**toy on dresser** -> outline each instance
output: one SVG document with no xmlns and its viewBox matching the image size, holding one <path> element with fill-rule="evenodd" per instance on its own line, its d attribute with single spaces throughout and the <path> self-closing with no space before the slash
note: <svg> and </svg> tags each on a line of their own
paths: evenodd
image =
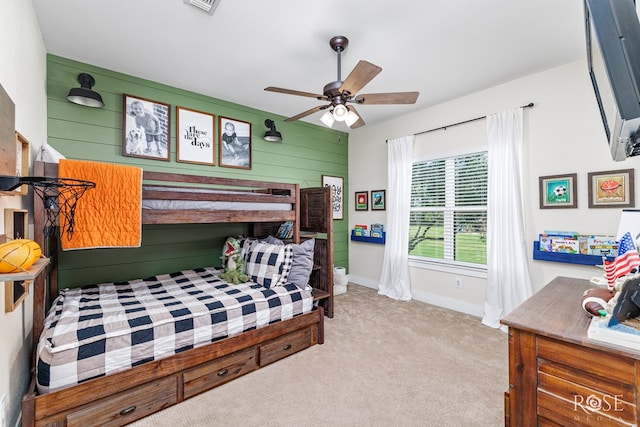
<svg viewBox="0 0 640 427">
<path fill-rule="evenodd" d="M 611 290 L 607 288 L 593 288 L 583 292 L 581 303 L 582 308 L 589 314 L 593 316 L 606 316 L 611 309 L 607 310 L 609 302 L 614 298 L 616 294 L 615 290 Z"/>
</svg>

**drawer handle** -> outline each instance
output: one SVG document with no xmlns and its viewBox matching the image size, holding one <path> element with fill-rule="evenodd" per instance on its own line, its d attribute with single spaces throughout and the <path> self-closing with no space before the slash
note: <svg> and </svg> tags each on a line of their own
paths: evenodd
<svg viewBox="0 0 640 427">
<path fill-rule="evenodd" d="M 119 414 L 122 416 L 129 414 L 136 410 L 138 408 L 134 405 L 132 405 L 122 410 Z"/>
<path fill-rule="evenodd" d="M 283 351 L 284 350 L 286 351 L 291 349 L 292 345 L 291 344 L 287 344 L 283 347 Z"/>
<path fill-rule="evenodd" d="M 225 369 L 220 370 L 217 374 L 217 376 L 221 377 L 227 374 L 228 373 L 228 369 L 225 368 Z"/>
</svg>

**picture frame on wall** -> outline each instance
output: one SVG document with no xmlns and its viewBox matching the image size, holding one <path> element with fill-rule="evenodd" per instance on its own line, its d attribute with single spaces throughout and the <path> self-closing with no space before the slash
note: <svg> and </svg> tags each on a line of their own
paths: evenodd
<svg viewBox="0 0 640 427">
<path fill-rule="evenodd" d="M 170 161 L 170 131 L 171 113 L 169 104 L 164 103 L 128 94 L 123 94 L 123 116 L 122 123 L 123 139 L 122 144 L 124 156 L 143 158 L 166 161 Z"/>
<path fill-rule="evenodd" d="M 560 208 L 577 208 L 577 173 L 570 174 L 539 176 L 539 205 L 540 209 Z"/>
<path fill-rule="evenodd" d="M 366 191 L 362 191 L 358 192 L 355 192 L 355 210 L 358 211 L 367 211 L 368 209 L 368 192 Z"/>
<path fill-rule="evenodd" d="M 28 176 L 29 174 L 28 170 L 29 160 L 29 141 L 19 132 L 15 130 L 16 140 L 16 176 Z M 28 185 L 22 185 L 13 191 L 16 194 L 23 195 L 23 196 L 28 194 Z"/>
<path fill-rule="evenodd" d="M 252 144 L 251 135 L 251 123 L 244 121 L 220 116 L 218 129 L 219 137 L 219 142 L 218 146 L 219 154 L 219 166 L 224 167 L 244 169 L 250 170 L 252 166 L 251 161 Z"/>
<path fill-rule="evenodd" d="M 371 210 L 386 210 L 386 190 L 371 190 Z"/>
<path fill-rule="evenodd" d="M 344 179 L 341 177 L 325 175 L 322 175 L 322 187 L 332 187 L 333 220 L 343 220 L 344 196 Z"/>
<path fill-rule="evenodd" d="M 620 170 L 614 170 L 588 173 L 588 182 L 589 208 L 610 208 L 631 207 L 635 207 L 634 192 L 634 169 L 624 169 Z"/>
<path fill-rule="evenodd" d="M 215 128 L 215 116 L 212 114 L 183 107 L 176 107 L 176 161 L 186 163 L 199 164 L 215 166 L 216 162 L 214 126 Z"/>
</svg>

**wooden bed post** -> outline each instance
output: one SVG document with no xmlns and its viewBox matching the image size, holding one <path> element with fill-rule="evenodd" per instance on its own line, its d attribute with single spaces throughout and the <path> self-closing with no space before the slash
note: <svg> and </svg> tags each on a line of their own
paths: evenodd
<svg viewBox="0 0 640 427">
<path fill-rule="evenodd" d="M 46 292 L 45 288 L 47 280 L 48 273 L 38 275 L 34 282 L 34 293 L 33 297 L 34 301 L 33 312 L 32 339 L 32 351 L 34 363 L 36 359 L 36 346 L 43 329 L 45 313 L 45 304 Z M 44 227 L 45 219 L 44 202 L 34 192 L 33 197 L 34 238 L 35 241 L 39 244 L 42 249 L 44 256 L 49 256 L 45 242 Z M 44 163 L 36 161 L 33 166 L 33 176 L 44 176 Z"/>
</svg>

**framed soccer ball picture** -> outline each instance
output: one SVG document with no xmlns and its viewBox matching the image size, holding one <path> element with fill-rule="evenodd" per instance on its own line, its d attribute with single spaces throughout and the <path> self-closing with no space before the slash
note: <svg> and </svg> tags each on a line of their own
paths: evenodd
<svg viewBox="0 0 640 427">
<path fill-rule="evenodd" d="M 540 209 L 557 208 L 577 208 L 577 174 L 573 173 L 574 174 L 556 175 L 539 177 Z"/>
</svg>

